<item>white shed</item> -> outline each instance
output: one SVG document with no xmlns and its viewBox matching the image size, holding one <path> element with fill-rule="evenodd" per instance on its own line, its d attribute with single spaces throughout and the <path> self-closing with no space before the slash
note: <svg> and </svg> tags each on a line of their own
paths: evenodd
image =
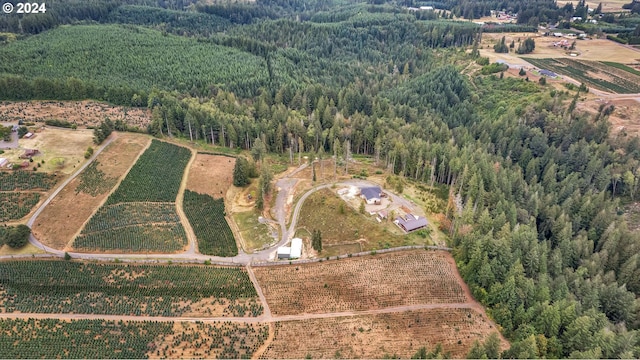
<svg viewBox="0 0 640 360">
<path fill-rule="evenodd" d="M 291 247 L 283 246 L 277 248 L 277 255 L 278 259 L 286 259 L 290 258 L 291 254 Z"/>
<path fill-rule="evenodd" d="M 0 158 L 0 167 L 6 166 L 4 165 L 8 163 L 8 160 L 5 158 Z"/>
<path fill-rule="evenodd" d="M 291 243 L 290 258 L 295 259 L 300 258 L 302 253 L 302 239 L 300 238 L 294 238 Z"/>
</svg>

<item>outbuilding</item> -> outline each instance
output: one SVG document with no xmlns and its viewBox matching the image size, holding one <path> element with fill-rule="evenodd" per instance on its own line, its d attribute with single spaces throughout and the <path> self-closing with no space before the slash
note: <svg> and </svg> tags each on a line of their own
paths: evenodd
<svg viewBox="0 0 640 360">
<path fill-rule="evenodd" d="M 9 161 L 5 158 L 0 158 L 0 167 L 4 167 L 8 162 Z"/>
<path fill-rule="evenodd" d="M 421 229 L 427 227 L 428 223 L 425 217 L 421 217 L 413 214 L 409 214 L 404 217 L 397 217 L 394 222 L 407 233 Z"/>
</svg>

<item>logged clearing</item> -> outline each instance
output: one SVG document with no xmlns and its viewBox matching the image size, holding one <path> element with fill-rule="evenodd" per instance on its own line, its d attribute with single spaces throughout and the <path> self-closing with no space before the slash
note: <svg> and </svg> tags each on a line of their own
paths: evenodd
<svg viewBox="0 0 640 360">
<path fill-rule="evenodd" d="M 233 175 L 233 171 L 236 159 L 232 157 L 217 155 L 202 154 L 198 153 L 190 168 L 187 185 L 187 189 L 198 193 L 211 195 L 214 199 L 223 198 L 229 188 L 232 184 Z"/>
<path fill-rule="evenodd" d="M 129 133 L 116 133 L 117 138 L 95 159 L 97 164 L 96 168 L 88 167 L 83 174 L 77 177 L 62 190 L 49 204 L 39 216 L 33 228 L 33 232 L 36 238 L 45 245 L 57 249 L 63 249 L 102 203 L 116 183 L 112 180 L 110 188 L 90 186 L 89 182 L 95 182 L 101 178 L 87 178 L 83 176 L 93 169 L 102 174 L 102 178 L 115 179 L 122 178 L 133 164 L 139 155 L 149 144 L 150 138 L 144 135 Z"/>
<path fill-rule="evenodd" d="M 595 117 L 601 105 L 613 105 L 615 109 L 608 119 L 611 124 L 612 135 L 617 136 L 640 136 L 640 96 L 634 98 L 605 100 L 601 99 L 595 99 L 586 101 L 579 103 L 577 108 L 587 112 Z"/>
<path fill-rule="evenodd" d="M 465 292 L 465 286 L 458 274 L 453 258 L 448 252 L 417 250 L 417 251 L 394 253 L 316 263 L 280 266 L 256 267 L 255 272 L 273 315 L 291 315 L 309 313 L 321 313 L 379 309 L 396 306 L 422 304 L 465 303 L 473 300 Z"/>
<path fill-rule="evenodd" d="M 275 337 L 260 358 L 283 358 L 300 359 L 310 356 L 310 358 L 389 358 L 389 357 L 410 359 L 422 346 L 431 352 L 439 342 L 442 346 L 444 353 L 449 352 L 453 358 L 465 358 L 476 339 L 482 343 L 490 333 L 497 332 L 494 324 L 484 315 L 472 309 L 463 309 L 434 309 L 396 313 L 280 322 L 275 323 Z M 502 350 L 506 349 L 509 345 L 502 341 Z"/>
<path fill-rule="evenodd" d="M 588 5 L 589 9 L 596 9 L 600 3 L 602 5 L 602 12 L 610 12 L 629 11 L 622 8 L 623 5 L 630 3 L 630 0 L 607 0 L 606 2 L 590 1 L 586 1 L 585 4 Z M 560 7 L 562 7 L 568 3 L 573 3 L 575 6 L 577 3 L 577 1 L 567 0 L 559 0 L 556 4 Z"/>
<path fill-rule="evenodd" d="M 43 122 L 46 120 L 62 120 L 77 124 L 80 126 L 93 126 L 97 125 L 107 117 L 113 121 L 120 120 L 124 121 L 127 125 L 145 129 L 150 122 L 151 116 L 150 110 L 143 108 L 128 108 L 120 106 L 114 106 L 104 103 L 92 101 L 44 101 L 10 102 L 0 102 L 0 120 L 5 121 L 15 121 L 22 120 L 26 122 Z"/>
</svg>

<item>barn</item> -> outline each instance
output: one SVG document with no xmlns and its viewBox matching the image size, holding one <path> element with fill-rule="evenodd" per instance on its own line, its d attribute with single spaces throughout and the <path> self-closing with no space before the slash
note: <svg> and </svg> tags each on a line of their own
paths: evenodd
<svg viewBox="0 0 640 360">
<path fill-rule="evenodd" d="M 294 238 L 291 242 L 291 246 L 282 246 L 277 249 L 277 255 L 278 259 L 297 259 L 301 257 L 302 249 L 302 239 L 298 238 Z"/>
<path fill-rule="evenodd" d="M 360 188 L 360 193 L 362 198 L 366 201 L 368 205 L 379 205 L 381 202 L 382 192 L 381 188 L 376 186 L 377 187 L 364 187 Z"/>
<path fill-rule="evenodd" d="M 409 214 L 404 217 L 398 216 L 394 222 L 407 233 L 421 229 L 427 227 L 428 223 L 425 217 L 421 217 L 413 214 Z"/>
</svg>

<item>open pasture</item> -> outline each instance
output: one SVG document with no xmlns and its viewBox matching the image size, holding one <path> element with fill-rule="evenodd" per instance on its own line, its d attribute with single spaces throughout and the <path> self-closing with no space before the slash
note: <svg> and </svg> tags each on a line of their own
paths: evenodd
<svg viewBox="0 0 640 360">
<path fill-rule="evenodd" d="M 183 208 L 196 236 L 200 253 L 207 255 L 229 257 L 237 255 L 238 251 L 234 236 L 225 217 L 225 212 L 224 201 L 221 199 L 214 200 L 211 196 L 197 193 L 192 191 L 186 190 L 184 195 Z"/>
<path fill-rule="evenodd" d="M 173 252 L 181 250 L 187 243 L 186 235 L 176 211 L 175 203 L 186 166 L 191 156 L 189 149 L 153 139 L 151 144 L 139 158 L 115 191 L 109 197 L 106 202 L 89 220 L 73 244 L 73 248 L 85 251 L 94 251 L 107 250 L 145 252 Z"/>
<path fill-rule="evenodd" d="M 22 120 L 26 122 L 43 122 L 47 120 L 57 120 L 61 119 L 82 126 L 94 126 L 98 125 L 107 117 L 114 121 L 121 120 L 130 126 L 137 127 L 144 130 L 150 122 L 151 116 L 150 110 L 143 108 L 129 108 L 110 105 L 106 103 L 91 101 L 44 101 L 10 102 L 0 102 L 0 120 L 17 122 L 18 120 Z"/>
<path fill-rule="evenodd" d="M 459 277 L 450 253 L 418 250 L 417 251 L 382 254 L 358 258 L 351 258 L 326 262 L 264 267 L 255 267 L 255 273 L 273 314 L 278 315 L 286 315 L 380 309 L 395 306 L 422 304 L 463 303 L 471 301 L 465 293 L 464 284 Z"/>
<path fill-rule="evenodd" d="M 190 168 L 187 185 L 187 189 L 198 193 L 211 195 L 215 199 L 224 198 L 228 189 L 232 184 L 233 170 L 236 159 L 232 157 L 218 155 L 214 155 L 198 153 Z"/>
<path fill-rule="evenodd" d="M 40 152 L 33 156 L 34 162 L 29 164 L 27 169 L 30 170 L 39 163 L 37 170 L 38 172 L 59 173 L 66 175 L 73 173 L 85 160 L 84 153 L 88 147 L 93 146 L 93 134 L 92 130 L 84 129 L 75 129 L 77 130 L 47 127 L 45 128 L 37 127 L 27 127 L 35 134 L 31 139 L 23 138 L 18 141 L 18 148 L 6 150 L 2 156 L 14 163 L 19 164 L 26 160 L 19 158 L 28 149 L 36 149 Z"/>
<path fill-rule="evenodd" d="M 91 216 L 105 199 L 116 184 L 117 179 L 122 178 L 135 162 L 139 154 L 150 142 L 149 138 L 143 135 L 128 133 L 115 133 L 116 139 L 103 150 L 92 164 L 81 174 L 67 185 L 44 209 L 34 224 L 33 231 L 37 239 L 46 245 L 58 249 L 63 249 L 81 229 L 83 225 Z"/>
<path fill-rule="evenodd" d="M 455 358 L 465 358 L 475 340 L 482 342 L 489 335 L 497 330 L 491 321 L 485 316 L 473 309 L 463 308 L 442 308 L 394 313 L 305 320 L 299 321 L 285 321 L 275 323 L 275 337 L 261 357 L 265 359 L 274 358 L 300 359 L 305 357 L 318 358 L 397 358 L 410 359 L 422 346 L 431 352 L 439 342 L 442 346 L 443 351 Z M 503 348 L 509 346 L 503 342 Z"/>
<path fill-rule="evenodd" d="M 550 70 L 556 73 L 566 75 L 591 87 L 604 91 L 616 93 L 640 93 L 640 76 L 616 67 L 608 65 L 602 62 L 579 60 L 566 58 L 548 59 L 542 59 L 526 58 L 524 59 L 539 68 Z"/>
<path fill-rule="evenodd" d="M 241 268 L 232 268 L 197 266 L 130 265 L 80 263 L 79 262 L 48 261 L 28 261 L 0 262 L 0 294 L 1 312 L 44 313 L 65 313 L 150 316 L 259 316 L 262 312 L 262 307 L 259 303 L 256 292 L 245 270 Z"/>
<path fill-rule="evenodd" d="M 264 342 L 268 334 L 267 325 L 227 323 L 196 323 L 121 321 L 89 320 L 69 320 L 51 319 L 33 320 L 11 319 L 0 321 L 0 347 L 3 351 L 2 356 L 8 358 L 20 358 L 28 354 L 30 358 L 121 358 L 126 359 L 149 358 L 176 358 L 180 357 L 193 358 L 250 358 L 255 350 Z"/>
</svg>

